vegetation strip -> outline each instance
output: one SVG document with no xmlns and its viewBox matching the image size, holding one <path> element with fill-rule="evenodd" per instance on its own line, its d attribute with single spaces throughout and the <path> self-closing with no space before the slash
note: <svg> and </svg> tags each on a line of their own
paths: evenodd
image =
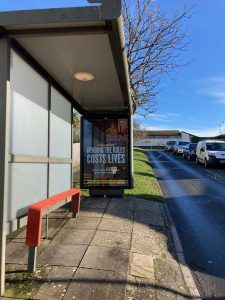
<svg viewBox="0 0 225 300">
<path fill-rule="evenodd" d="M 163 201 L 163 197 L 156 178 L 155 177 L 154 173 L 151 167 L 147 156 L 144 149 L 134 147 L 133 153 L 134 155 L 134 187 L 133 191 L 128 189 L 124 191 L 126 196 L 131 196 L 138 197 L 150 200 Z"/>
</svg>

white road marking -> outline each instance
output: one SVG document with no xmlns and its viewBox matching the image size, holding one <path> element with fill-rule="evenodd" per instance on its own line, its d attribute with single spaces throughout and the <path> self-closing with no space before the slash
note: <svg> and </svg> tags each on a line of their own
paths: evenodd
<svg viewBox="0 0 225 300">
<path fill-rule="evenodd" d="M 207 173 L 211 174 L 215 176 L 220 180 L 224 181 L 225 179 L 225 177 L 216 173 L 212 171 L 207 170 Z"/>
</svg>

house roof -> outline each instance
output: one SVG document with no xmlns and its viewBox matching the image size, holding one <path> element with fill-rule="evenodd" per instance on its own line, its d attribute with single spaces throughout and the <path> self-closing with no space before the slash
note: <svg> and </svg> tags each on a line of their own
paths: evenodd
<svg viewBox="0 0 225 300">
<path fill-rule="evenodd" d="M 145 135 L 152 136 L 178 136 L 180 135 L 180 131 L 176 130 L 151 130 L 153 131 L 149 130 L 144 132 L 147 134 Z"/>
</svg>

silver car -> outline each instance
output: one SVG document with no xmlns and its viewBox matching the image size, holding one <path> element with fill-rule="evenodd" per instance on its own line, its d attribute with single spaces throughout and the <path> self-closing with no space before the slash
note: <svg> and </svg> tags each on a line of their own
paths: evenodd
<svg viewBox="0 0 225 300">
<path fill-rule="evenodd" d="M 173 151 L 173 148 L 176 142 L 177 141 L 168 141 L 166 144 L 165 149 L 166 151 L 171 152 Z"/>
<path fill-rule="evenodd" d="M 183 153 L 184 147 L 191 142 L 181 141 L 176 141 L 175 145 L 174 143 L 173 153 L 176 155 L 182 155 Z"/>
</svg>

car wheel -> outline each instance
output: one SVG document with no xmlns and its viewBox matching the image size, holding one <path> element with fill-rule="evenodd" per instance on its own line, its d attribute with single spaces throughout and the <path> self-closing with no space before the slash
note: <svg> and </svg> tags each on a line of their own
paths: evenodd
<svg viewBox="0 0 225 300">
<path fill-rule="evenodd" d="M 191 156 L 189 154 L 188 156 L 188 160 L 190 161 L 191 160 Z"/>
<path fill-rule="evenodd" d="M 196 161 L 195 159 L 197 165 L 198 163 L 199 165 L 199 161 L 197 155 L 196 157 Z"/>
<path fill-rule="evenodd" d="M 204 167 L 207 168 L 208 168 L 208 163 L 206 158 L 204 161 Z"/>
<path fill-rule="evenodd" d="M 182 157 L 185 159 L 185 154 L 183 153 Z"/>
</svg>

